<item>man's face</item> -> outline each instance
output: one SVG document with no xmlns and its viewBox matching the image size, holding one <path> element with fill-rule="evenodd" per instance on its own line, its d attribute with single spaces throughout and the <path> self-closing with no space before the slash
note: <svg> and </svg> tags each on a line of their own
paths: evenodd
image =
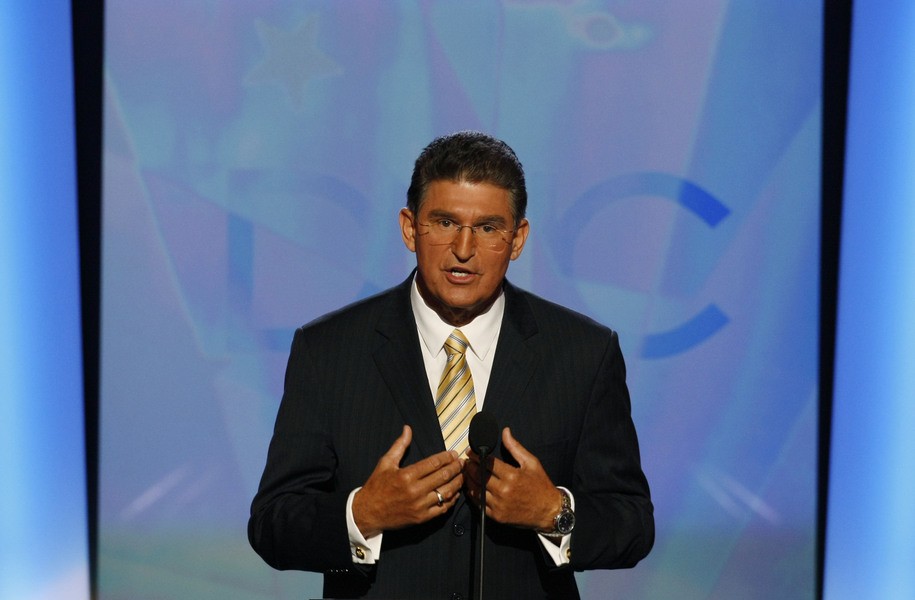
<svg viewBox="0 0 915 600">
<path fill-rule="evenodd" d="M 486 183 L 474 183 L 439 180 L 429 184 L 417 216 L 406 208 L 399 213 L 404 244 L 417 255 L 417 284 L 424 301 L 447 322 L 456 326 L 464 325 L 489 308 L 498 295 L 510 261 L 521 255 L 529 230 L 528 222 L 523 219 L 516 229 L 510 208 L 510 193 L 505 189 Z M 443 219 L 460 226 L 474 226 L 487 224 L 510 232 L 504 234 L 505 241 L 493 248 L 479 242 L 469 227 L 462 228 L 450 243 L 440 244 L 433 243 L 430 228 L 424 225 Z"/>
</svg>

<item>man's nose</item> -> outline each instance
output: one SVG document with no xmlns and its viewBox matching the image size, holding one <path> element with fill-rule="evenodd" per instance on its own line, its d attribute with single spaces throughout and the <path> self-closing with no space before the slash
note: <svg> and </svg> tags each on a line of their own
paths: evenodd
<svg viewBox="0 0 915 600">
<path fill-rule="evenodd" d="M 475 254 L 476 246 L 475 234 L 470 226 L 463 226 L 459 231 L 455 237 L 452 244 L 452 251 L 456 257 L 462 260 L 467 260 Z"/>
</svg>

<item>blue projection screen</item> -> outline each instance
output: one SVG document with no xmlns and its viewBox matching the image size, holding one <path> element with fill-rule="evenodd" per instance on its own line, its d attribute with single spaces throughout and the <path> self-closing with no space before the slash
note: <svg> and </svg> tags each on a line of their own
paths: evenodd
<svg viewBox="0 0 915 600">
<path fill-rule="evenodd" d="M 396 222 L 416 155 L 434 136 L 461 129 L 482 129 L 504 139 L 517 151 L 527 171 L 532 231 L 524 254 L 508 271 L 512 282 L 587 314 L 619 331 L 627 361 L 634 416 L 656 508 L 657 541 L 652 554 L 632 571 L 592 571 L 578 576 L 584 598 L 813 598 L 815 558 L 822 21 L 821 1 L 795 0 L 602 2 L 529 0 L 497 2 L 224 2 L 144 3 L 110 0 L 106 7 L 99 590 L 101 598 L 296 598 L 321 596 L 321 575 L 272 571 L 249 548 L 244 534 L 248 509 L 264 463 L 294 328 L 326 312 L 403 280 L 414 260 L 400 240 Z"/>
</svg>

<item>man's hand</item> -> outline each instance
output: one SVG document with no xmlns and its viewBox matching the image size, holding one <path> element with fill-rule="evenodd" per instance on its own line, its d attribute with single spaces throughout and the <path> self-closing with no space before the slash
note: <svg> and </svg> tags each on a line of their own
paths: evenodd
<svg viewBox="0 0 915 600">
<path fill-rule="evenodd" d="M 412 429 L 405 425 L 402 433 L 386 453 L 381 457 L 369 478 L 353 499 L 352 509 L 354 521 L 364 537 L 370 538 L 384 531 L 422 523 L 447 512 L 456 502 L 463 483 L 462 464 L 454 451 L 444 452 L 433 455 L 405 468 L 400 468 L 400 463 L 412 440 Z M 440 506 L 438 493 L 444 500 Z"/>
<path fill-rule="evenodd" d="M 486 515 L 498 522 L 531 529 L 552 529 L 554 516 L 560 511 L 562 504 L 561 494 L 544 470 L 538 458 L 525 449 L 511 434 L 507 426 L 502 433 L 503 445 L 519 463 L 517 468 L 496 458 L 487 458 L 487 462 L 491 461 L 491 475 L 487 482 Z M 479 506 L 483 471 L 477 455 L 471 452 L 464 468 L 465 482 L 469 498 Z"/>
</svg>

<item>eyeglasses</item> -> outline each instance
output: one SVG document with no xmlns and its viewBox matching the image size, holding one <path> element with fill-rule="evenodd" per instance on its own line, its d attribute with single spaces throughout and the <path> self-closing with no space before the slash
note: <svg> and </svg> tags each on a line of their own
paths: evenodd
<svg viewBox="0 0 915 600">
<path fill-rule="evenodd" d="M 433 219 L 430 223 L 416 223 L 418 225 L 429 229 L 425 234 L 430 244 L 435 245 L 447 245 L 453 243 L 463 228 L 469 228 L 478 244 L 481 246 L 493 249 L 500 249 L 511 242 L 511 238 L 516 230 L 502 230 L 491 224 L 484 223 L 477 225 L 461 225 L 448 218 Z"/>
</svg>

